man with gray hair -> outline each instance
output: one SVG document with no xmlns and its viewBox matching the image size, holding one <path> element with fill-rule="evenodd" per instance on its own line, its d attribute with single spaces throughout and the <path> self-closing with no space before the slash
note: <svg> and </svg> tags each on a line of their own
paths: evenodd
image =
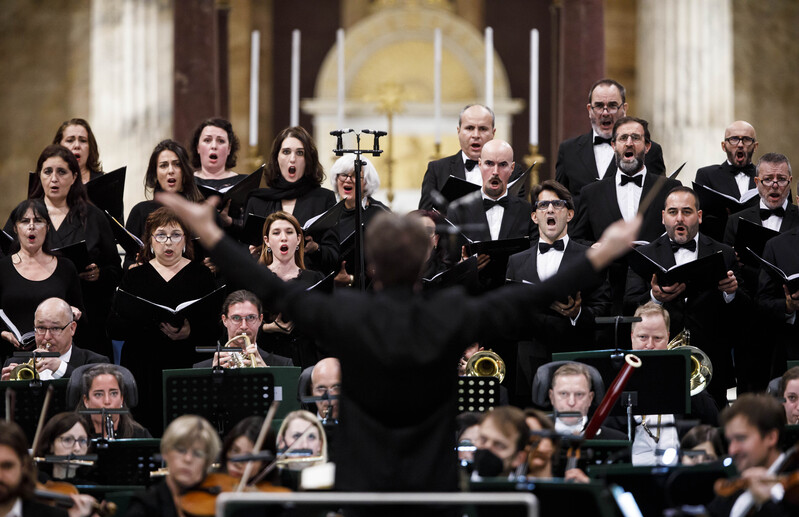
<svg viewBox="0 0 799 517">
<path fill-rule="evenodd" d="M 41 379 L 45 380 L 69 377 L 75 368 L 86 364 L 103 363 L 110 363 L 107 357 L 88 350 L 77 347 L 72 342 L 77 326 L 71 307 L 66 301 L 55 297 L 44 300 L 36 309 L 34 325 L 36 348 L 40 351 L 55 352 L 60 353 L 59 357 L 40 358 L 36 360 L 36 367 Z M 7 359 L 2 370 L 1 380 L 9 380 L 11 373 L 17 365 L 28 360 L 15 357 Z"/>
</svg>

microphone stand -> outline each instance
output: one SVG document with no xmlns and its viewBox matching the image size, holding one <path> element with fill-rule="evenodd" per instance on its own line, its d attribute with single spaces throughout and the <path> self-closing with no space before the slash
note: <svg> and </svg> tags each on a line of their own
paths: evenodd
<svg viewBox="0 0 799 517">
<path fill-rule="evenodd" d="M 379 147 L 379 138 L 388 134 L 383 131 L 363 129 L 362 133 L 374 135 L 373 150 L 365 150 L 360 148 L 360 139 L 361 133 L 356 133 L 356 149 L 344 149 L 343 144 L 343 135 L 355 131 L 349 128 L 329 132 L 332 136 L 336 136 L 337 140 L 334 152 L 337 157 L 346 154 L 355 154 L 354 165 L 355 199 L 356 199 L 355 208 L 355 283 L 361 291 L 365 291 L 365 270 L 363 244 L 363 213 L 361 179 L 361 168 L 364 163 L 360 158 L 362 154 L 370 154 L 377 157 L 383 152 Z"/>
<path fill-rule="evenodd" d="M 616 369 L 621 369 L 625 362 L 625 352 L 619 346 L 619 324 L 630 324 L 643 321 L 641 317 L 615 315 L 608 317 L 595 317 L 595 324 L 614 324 L 614 346 L 615 350 L 611 357 L 611 361 Z M 633 422 L 632 407 L 637 404 L 637 393 L 623 393 L 621 404 L 626 407 L 627 425 L 627 430 L 628 440 L 632 442 L 633 436 L 632 437 Z"/>
</svg>

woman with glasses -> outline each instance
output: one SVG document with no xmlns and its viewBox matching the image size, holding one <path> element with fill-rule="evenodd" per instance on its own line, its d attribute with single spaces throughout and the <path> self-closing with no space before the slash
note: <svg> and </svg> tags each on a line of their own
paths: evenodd
<svg viewBox="0 0 799 517">
<path fill-rule="evenodd" d="M 37 306 L 45 299 L 56 297 L 66 300 L 72 307 L 76 317 L 80 315 L 83 308 L 80 280 L 72 261 L 53 255 L 50 248 L 51 238 L 49 230 L 52 225 L 46 208 L 41 199 L 29 199 L 19 204 L 13 211 L 10 218 L 12 235 L 14 240 L 7 256 L 0 259 L 0 306 L 5 316 L 18 330 L 23 339 L 22 344 L 9 329 L 2 332 L 3 341 L 0 345 L 0 357 L 10 356 L 13 350 L 34 347 L 33 336 L 34 316 Z"/>
<path fill-rule="evenodd" d="M 321 272 L 305 269 L 305 243 L 301 226 L 295 217 L 282 211 L 269 214 L 264 225 L 263 247 L 258 261 L 278 277 L 285 281 L 298 282 L 307 288 L 316 284 L 325 277 Z M 293 322 L 285 321 L 281 314 L 265 315 L 267 322 L 262 325 L 262 338 L 258 341 L 264 349 L 279 355 L 290 357 L 295 365 L 304 368 L 315 364 L 320 358 L 317 348 L 313 340 L 294 327 Z"/>
<path fill-rule="evenodd" d="M 37 457 L 44 457 L 49 455 L 62 456 L 83 456 L 88 454 L 90 442 L 89 440 L 90 430 L 85 420 L 78 414 L 74 412 L 61 412 L 52 417 L 43 428 L 39 443 L 41 444 L 37 452 Z M 47 475 L 53 479 L 64 480 L 75 478 L 78 472 L 84 473 L 88 468 L 64 462 L 60 463 L 40 462 L 38 466 L 39 473 Z"/>
<path fill-rule="evenodd" d="M 193 247 L 185 228 L 169 209 L 159 208 L 148 217 L 145 226 L 145 246 L 137 260 L 143 265 L 126 271 L 114 300 L 109 325 L 109 336 L 125 341 L 121 357 L 121 364 L 129 369 L 137 380 L 142 400 L 150 404 L 137 415 L 143 424 L 157 434 L 163 429 L 161 409 L 162 394 L 161 385 L 161 370 L 188 368 L 203 358 L 194 352 L 195 346 L 212 345 L 216 332 L 216 315 L 219 308 L 207 303 L 198 304 L 196 309 L 188 311 L 188 317 L 177 317 L 167 321 L 154 321 L 136 300 L 143 299 L 152 303 L 174 308 L 183 302 L 199 299 L 211 293 L 216 287 L 215 279 L 208 268 L 193 261 Z"/>
</svg>

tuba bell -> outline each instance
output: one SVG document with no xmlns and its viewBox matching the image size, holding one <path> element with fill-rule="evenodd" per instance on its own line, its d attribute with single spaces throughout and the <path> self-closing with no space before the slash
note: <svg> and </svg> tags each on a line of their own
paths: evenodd
<svg viewBox="0 0 799 517">
<path fill-rule="evenodd" d="M 491 350 L 481 350 L 472 355 L 468 360 L 465 371 L 465 376 L 496 377 L 501 383 L 504 378 L 506 371 L 505 363 L 499 355 Z"/>
<path fill-rule="evenodd" d="M 693 396 L 705 390 L 711 381 L 713 373 L 713 369 L 712 364 L 707 354 L 697 347 L 690 345 L 690 331 L 686 328 L 667 344 L 667 350 L 686 349 L 691 351 L 691 369 L 689 382 L 690 388 L 690 395 Z"/>
<path fill-rule="evenodd" d="M 19 381 L 24 381 L 39 380 L 39 372 L 35 369 L 32 357 L 28 362 L 18 364 L 12 371 L 8 380 Z"/>
</svg>

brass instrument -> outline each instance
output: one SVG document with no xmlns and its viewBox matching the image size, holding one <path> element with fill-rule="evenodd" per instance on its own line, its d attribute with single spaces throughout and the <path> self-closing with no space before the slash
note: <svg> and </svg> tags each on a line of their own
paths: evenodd
<svg viewBox="0 0 799 517">
<path fill-rule="evenodd" d="M 244 362 L 244 354 L 237 352 L 232 352 L 230 357 L 232 364 L 228 367 L 232 369 L 237 368 L 245 368 L 247 367 Z M 224 347 L 227 347 L 236 340 L 243 339 L 245 343 L 245 349 L 251 345 L 249 337 L 243 333 L 232 338 L 225 343 Z M 250 364 L 250 368 L 257 367 L 255 353 L 249 354 Z"/>
<path fill-rule="evenodd" d="M 466 365 L 465 372 L 465 376 L 496 377 L 500 383 L 503 381 L 506 371 L 505 363 L 499 355 L 491 350 L 481 350 L 472 355 L 469 359 Z"/>
<path fill-rule="evenodd" d="M 690 350 L 691 354 L 691 370 L 689 382 L 690 388 L 690 395 L 693 396 L 705 390 L 711 381 L 713 373 L 713 369 L 712 364 L 707 354 L 697 347 L 690 345 L 690 331 L 685 329 L 667 344 L 667 350 L 684 349 Z"/>
<path fill-rule="evenodd" d="M 17 381 L 24 381 L 39 380 L 39 373 L 34 366 L 34 360 L 32 357 L 29 361 L 17 365 L 12 371 L 8 380 Z"/>
</svg>

